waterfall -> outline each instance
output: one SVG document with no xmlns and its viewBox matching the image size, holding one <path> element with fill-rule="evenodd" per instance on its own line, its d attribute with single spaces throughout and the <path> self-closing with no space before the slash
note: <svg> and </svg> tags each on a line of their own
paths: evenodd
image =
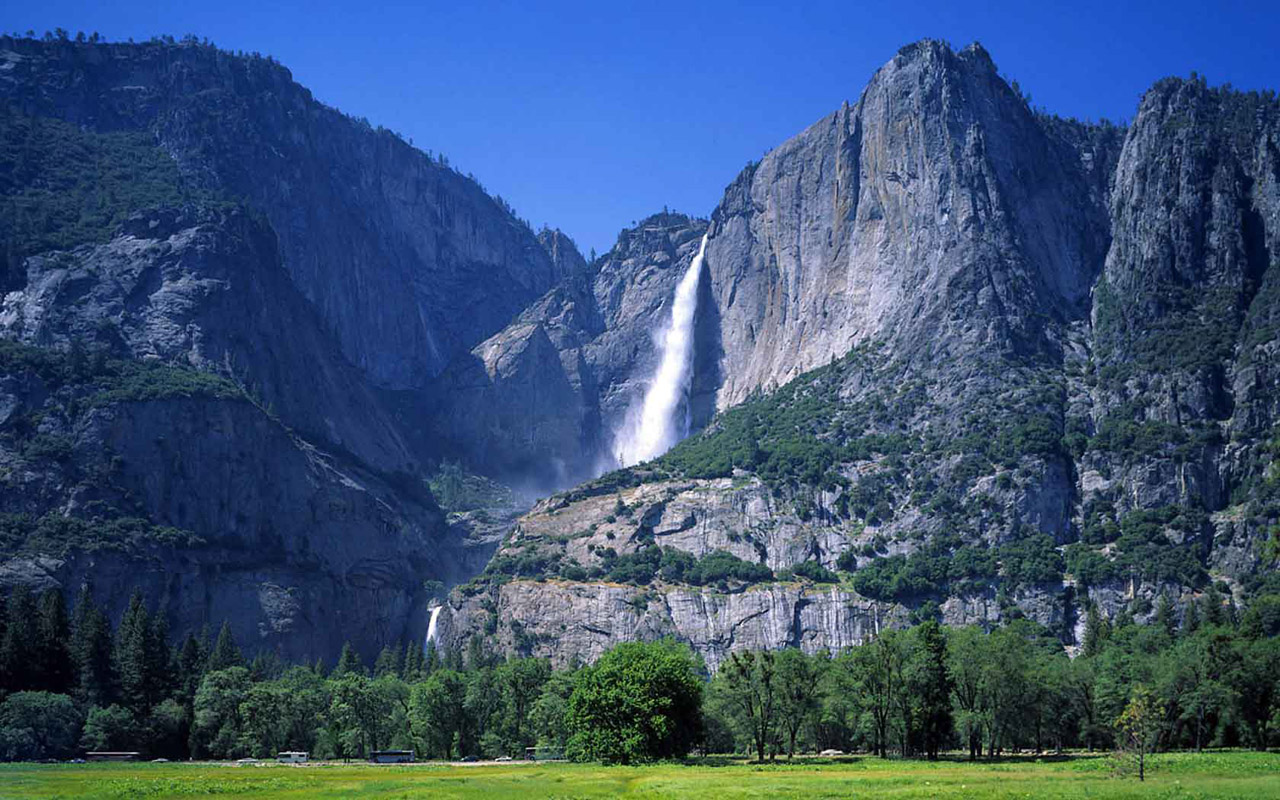
<svg viewBox="0 0 1280 800">
<path fill-rule="evenodd" d="M 435 606 L 431 611 L 428 629 L 424 646 L 425 650 L 427 645 L 430 645 L 436 642 L 437 632 L 437 618 L 443 606 Z"/>
<path fill-rule="evenodd" d="M 621 466 L 629 466 L 658 457 L 686 436 L 689 430 L 688 396 L 692 374 L 694 327 L 697 305 L 697 293 L 708 237 L 704 234 L 697 253 L 677 287 L 672 305 L 670 320 L 662 336 L 660 361 L 647 389 L 638 415 L 631 414 L 615 442 L 614 455 Z"/>
</svg>

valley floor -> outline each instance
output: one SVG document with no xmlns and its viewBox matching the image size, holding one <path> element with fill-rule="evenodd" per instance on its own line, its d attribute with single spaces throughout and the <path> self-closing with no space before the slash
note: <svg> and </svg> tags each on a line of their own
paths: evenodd
<svg viewBox="0 0 1280 800">
<path fill-rule="evenodd" d="M 343 797 L 432 798 L 716 798 L 1013 798 L 1280 798 L 1280 754 L 1232 751 L 1157 755 L 1145 783 L 1115 776 L 1109 757 L 1077 756 L 1054 759 L 1015 758 L 989 763 L 896 761 L 857 756 L 840 759 L 799 759 L 794 763 L 756 765 L 730 760 L 632 767 L 567 764 L 423 764 L 399 766 L 330 763 L 293 766 L 270 764 L 240 767 L 213 763 L 177 764 L 0 765 L 0 798 L 153 798 L 217 794 L 251 798 L 338 798 Z"/>
</svg>

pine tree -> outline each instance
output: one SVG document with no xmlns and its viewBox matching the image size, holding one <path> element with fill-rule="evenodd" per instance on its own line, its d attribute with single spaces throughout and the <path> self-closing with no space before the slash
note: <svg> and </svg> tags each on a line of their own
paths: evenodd
<svg viewBox="0 0 1280 800">
<path fill-rule="evenodd" d="M 75 668 L 75 696 L 85 706 L 107 706 L 113 698 L 112 654 L 113 650 L 111 628 L 106 616 L 97 606 L 88 585 L 83 585 L 74 612 L 71 652 Z"/>
<path fill-rule="evenodd" d="M 425 677 L 423 673 L 423 657 L 422 648 L 411 640 L 406 645 L 403 660 L 402 678 L 407 682 L 412 683 L 420 681 Z"/>
<path fill-rule="evenodd" d="M 1203 605 L 1202 618 L 1204 624 L 1218 626 L 1224 624 L 1225 618 L 1222 595 L 1215 585 L 1210 584 L 1203 595 L 1201 601 Z"/>
<path fill-rule="evenodd" d="M 375 662 L 374 677 L 398 676 L 401 672 L 403 666 L 402 655 L 400 648 L 389 645 L 383 648 Z"/>
<path fill-rule="evenodd" d="M 1176 637 L 1177 627 L 1176 610 L 1166 594 L 1162 593 L 1157 601 L 1154 622 L 1161 629 L 1171 638 Z"/>
<path fill-rule="evenodd" d="M 36 625 L 35 660 L 36 675 L 41 689 L 58 694 L 70 694 L 72 690 L 74 671 L 68 646 L 70 638 L 70 624 L 64 599 L 60 590 L 52 589 L 45 592 L 40 599 Z"/>
<path fill-rule="evenodd" d="M 34 689 L 38 688 L 38 678 L 35 672 L 36 656 L 34 645 L 37 639 L 37 607 L 35 599 L 27 587 L 19 586 L 13 592 L 7 604 L 7 619 L 3 640 L 0 644 L 0 689 L 7 693 Z"/>
<path fill-rule="evenodd" d="M 350 674 L 364 674 L 363 666 L 358 655 L 354 650 L 349 642 L 345 642 L 342 649 L 338 663 L 330 677 L 337 678 Z"/>
<path fill-rule="evenodd" d="M 1100 612 L 1096 603 L 1090 603 L 1086 618 L 1086 623 L 1082 643 L 1082 656 L 1091 657 L 1095 656 L 1100 652 L 1106 637 L 1106 624 Z"/>
<path fill-rule="evenodd" d="M 117 630 L 115 649 L 114 669 L 119 685 L 119 694 L 122 704 L 139 715 L 145 714 L 150 709 L 151 675 L 151 656 L 147 651 L 152 638 L 152 623 L 140 592 L 135 592 Z"/>
<path fill-rule="evenodd" d="M 1200 628 L 1200 618 L 1196 602 L 1187 603 L 1182 625 L 1182 635 L 1189 636 L 1195 633 Z"/>
<path fill-rule="evenodd" d="M 204 665 L 207 658 L 206 646 L 192 634 L 188 634 L 179 652 L 177 660 L 176 681 L 180 698 L 186 706 L 190 706 L 194 699 L 195 694 L 204 671 Z"/>
<path fill-rule="evenodd" d="M 234 639 L 229 623 L 224 621 L 209 658 L 206 670 L 210 672 L 240 666 L 245 666 L 245 660 Z"/>
</svg>

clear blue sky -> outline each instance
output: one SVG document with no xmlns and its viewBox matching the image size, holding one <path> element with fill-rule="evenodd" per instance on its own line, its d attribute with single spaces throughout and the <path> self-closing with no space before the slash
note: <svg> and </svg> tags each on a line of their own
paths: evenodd
<svg viewBox="0 0 1280 800">
<path fill-rule="evenodd" d="M 1039 107 L 1079 118 L 1129 119 L 1143 90 L 1161 76 L 1201 72 L 1213 83 L 1229 82 L 1240 88 L 1280 88 L 1280 2 L 1070 2 L 1052 10 L 1049 3 L 747 2 L 489 2 L 353 3 L 226 0 L 217 4 L 147 0 L 3 0 L 0 25 L 9 30 L 67 28 L 119 39 L 195 33 L 226 49 L 271 53 L 322 101 L 410 136 L 419 147 L 447 154 L 455 167 L 474 174 L 534 224 L 561 227 L 585 250 L 609 248 L 620 228 L 664 206 L 706 216 L 743 165 L 858 94 L 872 73 L 904 44 L 925 37 L 943 38 L 958 46 L 980 40 L 1006 76 L 1017 79 Z"/>
</svg>

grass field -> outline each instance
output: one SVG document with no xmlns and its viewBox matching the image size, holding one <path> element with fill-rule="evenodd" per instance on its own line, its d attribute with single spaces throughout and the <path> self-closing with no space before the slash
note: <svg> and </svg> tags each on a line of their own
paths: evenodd
<svg viewBox="0 0 1280 800">
<path fill-rule="evenodd" d="M 226 795 L 247 798 L 560 798 L 738 798 L 1280 798 L 1280 754 L 1219 752 L 1155 756 L 1147 782 L 1115 777 L 1106 757 L 1074 757 L 1062 760 L 1013 759 L 997 763 L 888 761 L 858 757 L 839 760 L 798 760 L 795 764 L 697 763 L 629 767 L 565 764 L 512 764 L 375 766 L 362 764 L 261 765 L 173 764 L 0 765 L 0 798 L 151 798 Z"/>
</svg>

